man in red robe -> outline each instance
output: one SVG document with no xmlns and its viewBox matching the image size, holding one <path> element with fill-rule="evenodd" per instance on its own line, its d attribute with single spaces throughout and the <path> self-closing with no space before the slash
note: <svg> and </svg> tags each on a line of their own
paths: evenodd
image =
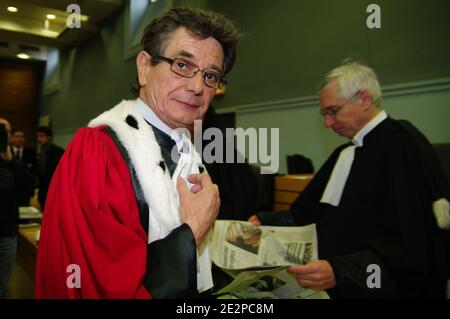
<svg viewBox="0 0 450 319">
<path fill-rule="evenodd" d="M 204 168 L 189 139 L 176 129 L 190 127 L 194 121 L 203 117 L 217 89 L 225 83 L 224 77 L 231 69 L 234 63 L 237 40 L 237 30 L 231 22 L 221 15 L 208 11 L 186 8 L 174 8 L 147 25 L 141 42 L 142 48 L 136 59 L 139 86 L 137 100 L 122 102 L 90 122 L 89 127 L 79 130 L 67 149 L 53 177 L 46 202 L 38 253 L 36 276 L 36 298 L 179 298 L 192 297 L 212 287 L 211 268 L 206 237 L 217 215 L 220 204 L 218 189 L 207 174 L 201 174 Z"/>
</svg>

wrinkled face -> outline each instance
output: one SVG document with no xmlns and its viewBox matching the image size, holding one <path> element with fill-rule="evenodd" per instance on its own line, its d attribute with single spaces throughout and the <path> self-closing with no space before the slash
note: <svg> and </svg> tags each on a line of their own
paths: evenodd
<svg viewBox="0 0 450 319">
<path fill-rule="evenodd" d="M 325 86 L 320 93 L 320 110 L 333 114 L 328 114 L 324 115 L 324 126 L 333 129 L 333 131 L 339 135 L 350 139 L 354 137 L 358 131 L 362 129 L 367 122 L 367 115 L 361 101 L 358 97 L 352 100 L 346 99 L 339 96 L 337 83 L 334 81 Z"/>
<path fill-rule="evenodd" d="M 40 132 L 38 132 L 37 135 L 37 141 L 39 145 L 43 145 L 47 144 L 50 140 L 50 137 L 44 133 Z"/>
<path fill-rule="evenodd" d="M 211 101 L 215 94 L 215 90 L 205 85 L 202 72 L 197 72 L 191 79 L 181 76 L 171 71 L 171 64 L 163 61 L 154 66 L 150 64 L 151 56 L 144 52 L 140 52 L 137 58 L 138 75 L 141 88 L 139 97 L 150 106 L 159 118 L 167 125 L 173 129 L 178 128 L 191 128 L 194 120 L 201 119 L 207 110 Z M 196 65 L 202 70 L 210 70 L 223 71 L 223 50 L 221 44 L 213 38 L 200 39 L 188 32 L 185 28 L 181 27 L 172 33 L 163 56 L 172 59 L 180 57 Z"/>
<path fill-rule="evenodd" d="M 16 147 L 23 147 L 25 143 L 25 133 L 21 131 L 17 131 L 13 133 L 11 137 L 11 144 Z"/>
</svg>

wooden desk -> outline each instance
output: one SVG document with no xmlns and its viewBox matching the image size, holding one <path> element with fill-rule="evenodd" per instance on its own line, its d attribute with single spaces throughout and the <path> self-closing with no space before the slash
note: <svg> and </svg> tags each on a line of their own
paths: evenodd
<svg viewBox="0 0 450 319">
<path fill-rule="evenodd" d="M 36 234 L 39 229 L 40 231 L 40 226 L 34 226 L 36 227 L 25 228 L 19 229 L 18 245 L 18 249 L 17 262 L 20 264 L 30 277 L 34 279 L 35 274 L 35 270 L 38 246 L 36 240 Z"/>
<path fill-rule="evenodd" d="M 292 204 L 312 179 L 314 175 L 312 174 L 299 174 L 297 175 L 293 175 L 275 176 L 275 181 L 274 211 L 280 211 L 289 210 Z"/>
<path fill-rule="evenodd" d="M 37 253 L 36 232 L 40 230 L 40 226 L 23 228 L 19 229 L 18 244 L 18 248 L 16 260 L 11 277 L 9 297 L 12 298 L 34 298 L 34 283 Z"/>
</svg>

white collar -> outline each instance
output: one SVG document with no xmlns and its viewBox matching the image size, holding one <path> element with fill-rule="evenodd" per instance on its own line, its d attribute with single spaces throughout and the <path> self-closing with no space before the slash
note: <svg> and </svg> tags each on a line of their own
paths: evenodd
<svg viewBox="0 0 450 319">
<path fill-rule="evenodd" d="M 387 118 L 387 113 L 383 110 L 380 112 L 373 118 L 355 135 L 352 140 L 353 144 L 359 147 L 363 146 L 363 140 L 365 136 L 366 135 L 371 131 L 379 124 L 384 120 Z"/>
<path fill-rule="evenodd" d="M 178 133 L 163 122 L 154 112 L 151 107 L 147 105 L 144 101 L 137 97 L 136 102 L 136 106 L 139 112 L 145 120 L 158 129 L 170 136 L 172 140 L 174 140 L 177 146 L 179 152 L 181 152 L 184 144 L 185 144 L 183 137 L 184 137 L 184 134 L 180 134 Z"/>
</svg>

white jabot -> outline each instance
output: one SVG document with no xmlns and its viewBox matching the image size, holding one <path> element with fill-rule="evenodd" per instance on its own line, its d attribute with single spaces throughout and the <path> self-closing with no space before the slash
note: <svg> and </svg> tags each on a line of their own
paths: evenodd
<svg viewBox="0 0 450 319">
<path fill-rule="evenodd" d="M 339 205 L 344 188 L 349 175 L 354 158 L 356 147 L 363 147 L 363 140 L 365 136 L 384 120 L 388 117 L 385 111 L 381 111 L 356 134 L 352 140 L 353 144 L 342 150 L 334 167 L 331 175 L 323 194 L 320 202 L 329 204 L 335 206 Z"/>
<path fill-rule="evenodd" d="M 187 181 L 190 174 L 199 174 L 199 164 L 201 164 L 201 159 L 199 155 L 188 139 L 185 134 L 180 134 L 162 122 L 148 105 L 139 98 L 136 101 L 137 109 L 147 122 L 148 122 L 171 137 L 175 141 L 180 157 L 176 168 L 173 174 L 172 179 L 175 189 L 177 188 L 177 181 L 178 177 L 182 177 L 186 182 L 190 189 L 193 185 Z M 202 245 L 197 250 L 197 288 L 200 293 L 213 287 L 213 284 L 211 268 L 212 266 L 209 251 L 209 235 L 208 239 L 204 241 Z M 149 234 L 151 231 L 151 225 L 149 225 Z"/>
</svg>

